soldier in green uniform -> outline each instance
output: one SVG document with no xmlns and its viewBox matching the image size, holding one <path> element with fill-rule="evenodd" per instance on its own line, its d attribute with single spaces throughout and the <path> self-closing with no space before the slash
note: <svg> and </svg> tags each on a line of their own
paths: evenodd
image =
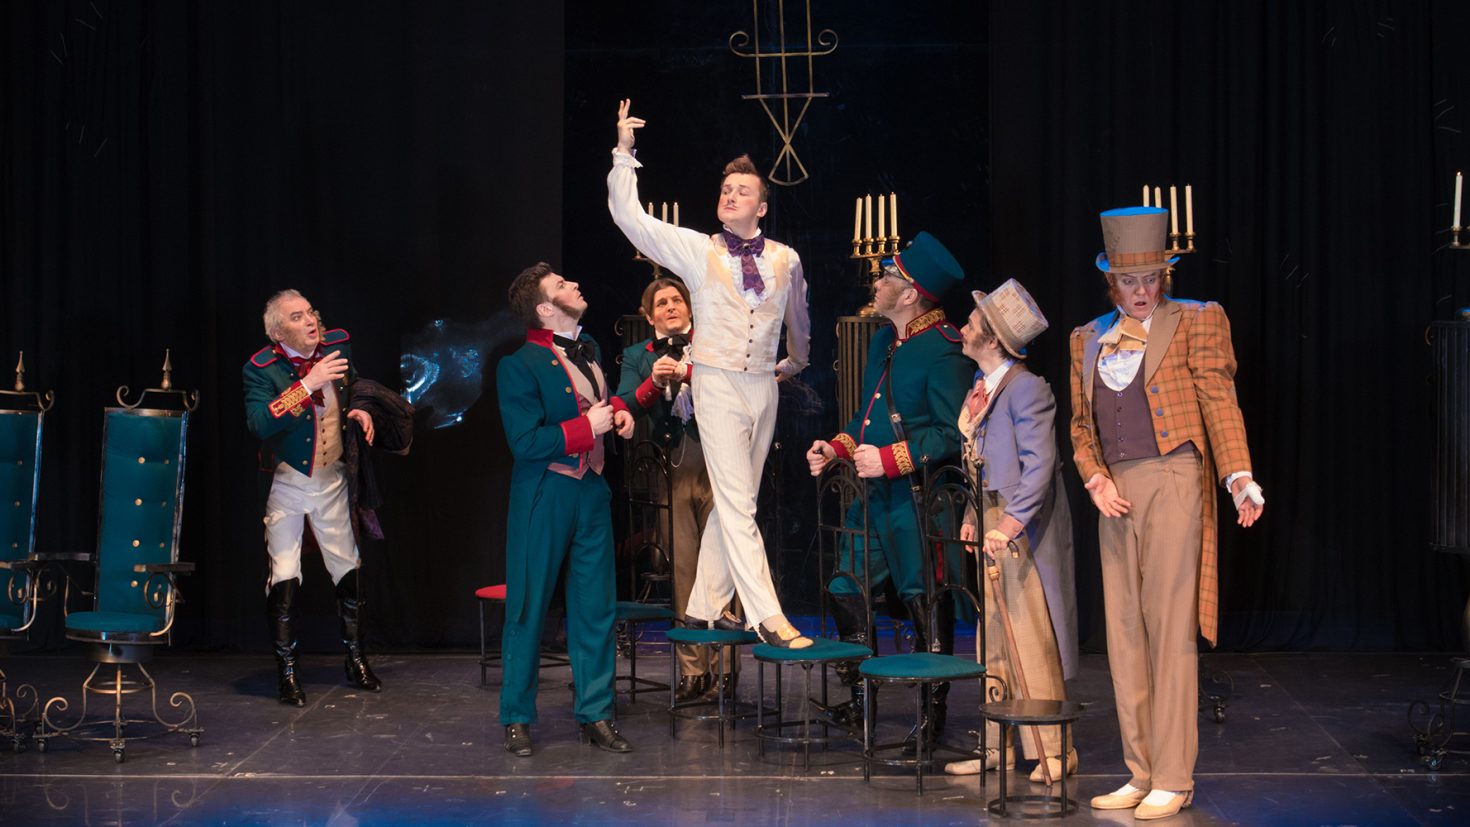
<svg viewBox="0 0 1470 827">
<path fill-rule="evenodd" d="M 382 685 L 369 667 L 362 645 L 363 608 L 358 579 L 360 556 L 351 525 L 348 486 L 342 462 L 344 434 L 350 421 L 358 422 L 370 444 L 375 436 L 372 418 L 363 410 L 347 410 L 350 383 L 357 375 L 351 364 L 350 335 L 341 329 L 323 331 L 319 315 L 298 291 L 288 289 L 273 295 L 266 305 L 263 318 L 265 330 L 273 344 L 255 353 L 243 367 L 245 410 L 248 429 L 262 441 L 259 465 L 270 576 L 267 582 L 267 611 L 278 671 L 279 701 L 301 707 L 305 702 L 296 663 L 298 645 L 291 617 L 302 576 L 300 560 L 306 516 L 335 586 L 347 659 L 345 665 L 348 680 L 362 689 L 378 691 Z"/>
<path fill-rule="evenodd" d="M 921 647 L 937 632 L 943 652 L 953 652 L 953 611 L 940 611 L 940 629 L 930 630 L 914 485 L 925 467 L 937 466 L 958 455 L 960 439 L 956 425 L 959 408 L 969 388 L 974 367 L 963 354 L 960 331 L 946 321 L 940 303 L 949 289 L 965 277 L 953 255 L 932 235 L 920 231 L 909 246 L 885 264 L 872 285 L 875 307 L 891 324 L 876 331 L 869 348 L 860 405 L 848 427 L 831 439 L 814 441 L 807 455 L 812 475 L 817 475 L 836 457 L 853 461 L 860 476 L 869 480 L 869 532 L 866 538 L 844 546 L 840 568 L 862 579 L 865 555 L 872 591 L 877 592 L 890 579 L 913 620 Z M 841 639 L 868 646 L 869 616 L 857 587 L 846 577 L 835 577 L 828 586 Z M 861 721 L 862 697 L 856 669 L 849 665 L 838 670 L 840 678 L 852 688 L 852 700 L 830 709 L 833 720 L 851 726 Z M 936 690 L 930 733 L 937 738 L 946 720 L 947 683 Z M 936 583 L 945 579 L 946 568 L 964 564 L 957 553 L 936 562 Z M 846 517 L 849 527 L 861 526 L 862 514 L 857 505 Z M 901 419 L 901 438 L 890 415 L 895 409 Z"/>
</svg>

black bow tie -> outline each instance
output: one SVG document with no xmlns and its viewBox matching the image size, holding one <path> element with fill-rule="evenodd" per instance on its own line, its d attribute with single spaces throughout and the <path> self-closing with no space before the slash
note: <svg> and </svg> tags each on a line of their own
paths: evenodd
<svg viewBox="0 0 1470 827">
<path fill-rule="evenodd" d="M 669 356 L 675 359 L 682 359 L 684 351 L 689 343 L 689 337 L 683 334 L 674 334 L 667 337 L 661 337 L 655 336 L 652 343 L 655 357 Z"/>
<path fill-rule="evenodd" d="M 600 398 L 601 394 L 601 388 L 591 367 L 593 360 L 593 346 L 591 342 L 554 335 L 553 340 L 556 345 L 564 350 L 567 359 L 573 363 L 588 380 L 595 394 Z"/>
</svg>

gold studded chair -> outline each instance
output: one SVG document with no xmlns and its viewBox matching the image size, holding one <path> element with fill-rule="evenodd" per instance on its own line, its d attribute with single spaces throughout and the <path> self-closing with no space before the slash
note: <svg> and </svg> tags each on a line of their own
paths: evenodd
<svg viewBox="0 0 1470 827">
<path fill-rule="evenodd" d="M 60 736 L 107 743 L 120 764 L 130 741 L 181 732 L 193 747 L 201 734 L 194 701 L 186 692 L 173 692 L 167 703 L 183 717 L 166 719 L 158 708 L 158 686 L 144 665 L 158 648 L 169 644 L 180 598 L 176 578 L 193 571 L 193 564 L 179 561 L 179 535 L 184 495 L 187 429 L 190 411 L 197 405 L 197 395 L 170 390 L 166 365 L 164 388 L 146 389 L 135 404 L 126 403 L 127 387 L 118 390 L 119 407 L 105 409 L 99 520 L 92 610 L 68 613 L 65 620 L 66 638 L 88 644 L 95 666 L 82 684 L 80 716 L 71 724 L 64 721 L 69 702 L 62 695 L 49 699 L 42 712 L 37 748 L 45 751 L 49 739 Z M 150 701 L 146 717 L 125 715 L 124 696 L 145 693 Z M 182 396 L 182 408 L 141 407 L 148 394 Z M 106 715 L 88 718 L 88 701 L 94 694 L 108 698 Z"/>
<path fill-rule="evenodd" d="M 42 563 L 35 556 L 35 535 L 44 415 L 53 403 L 52 393 L 25 391 L 23 357 L 17 364 L 15 390 L 0 390 L 0 596 L 0 654 L 6 651 L 12 642 L 25 639 L 36 618 L 44 589 L 39 587 Z M 38 695 L 33 685 L 19 684 L 12 695 L 6 674 L 0 670 L 0 738 L 10 738 L 15 751 L 23 749 L 32 714 L 38 710 Z"/>
</svg>

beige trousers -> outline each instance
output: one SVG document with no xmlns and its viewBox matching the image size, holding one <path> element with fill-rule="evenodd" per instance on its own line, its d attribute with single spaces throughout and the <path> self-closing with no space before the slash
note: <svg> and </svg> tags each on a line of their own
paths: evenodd
<svg viewBox="0 0 1470 827">
<path fill-rule="evenodd" d="M 1004 552 L 996 557 L 1001 594 L 997 595 L 987 572 L 988 558 L 981 552 L 978 573 L 984 593 L 985 617 L 986 665 L 988 675 L 1003 679 L 1012 697 L 1021 697 L 1020 687 L 1013 669 L 1009 644 L 997 601 L 1003 599 L 1012 626 L 1021 667 L 1026 679 L 1027 696 L 1034 699 L 1065 700 L 1066 696 L 1061 663 L 1044 590 L 1024 533 L 1015 539 L 1019 556 Z M 1038 760 L 1033 729 L 1040 730 L 1043 747 L 1049 757 L 1059 757 L 1064 754 L 1060 741 L 1060 727 L 1022 727 L 1012 729 L 1019 738 L 1025 759 Z M 1004 513 L 1005 502 L 994 492 L 983 492 L 984 515 L 979 533 L 999 525 Z M 999 748 L 999 726 L 987 721 L 987 748 Z"/>
<path fill-rule="evenodd" d="M 1193 789 L 1193 771 L 1198 756 L 1197 609 L 1202 527 L 1200 461 L 1196 453 L 1185 451 L 1159 457 L 1121 462 L 1109 468 L 1120 495 L 1131 504 L 1128 513 L 1118 518 L 1098 517 L 1109 661 L 1121 734 L 1124 761 L 1132 775 L 1129 783 L 1138 788 L 1181 792 Z"/>
</svg>

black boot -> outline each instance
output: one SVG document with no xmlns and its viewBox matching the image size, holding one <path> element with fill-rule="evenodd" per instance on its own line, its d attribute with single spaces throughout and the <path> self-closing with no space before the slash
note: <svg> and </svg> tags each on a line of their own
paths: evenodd
<svg viewBox="0 0 1470 827">
<path fill-rule="evenodd" d="M 863 685 L 859 672 L 860 661 L 845 661 L 836 664 L 833 669 L 841 683 L 850 689 L 851 700 L 830 706 L 819 707 L 819 711 L 833 724 L 850 729 L 861 727 L 863 719 Z M 865 603 L 861 595 L 848 595 L 831 593 L 833 617 L 841 640 L 871 648 L 871 643 L 868 632 L 869 621 Z"/>
<path fill-rule="evenodd" d="M 284 704 L 302 707 L 305 703 L 305 697 L 297 673 L 297 658 L 298 642 L 293 632 L 291 614 L 299 583 L 295 578 L 274 584 L 270 589 L 267 598 L 267 610 L 268 624 L 278 668 L 278 681 L 279 701 Z"/>
<path fill-rule="evenodd" d="M 347 651 L 345 666 L 346 676 L 349 682 L 367 691 L 381 691 L 381 682 L 373 673 L 367 661 L 362 641 L 362 609 L 365 602 L 360 598 L 358 571 L 352 569 L 335 586 L 341 623 L 342 638 Z"/>
<path fill-rule="evenodd" d="M 922 721 L 912 729 L 904 742 L 902 754 L 908 758 L 917 755 L 917 745 L 920 729 L 927 729 L 927 742 L 933 744 L 939 740 L 947 721 L 947 697 L 951 686 L 947 681 L 920 690 L 930 694 L 929 714 L 926 721 Z M 934 630 L 930 629 L 929 600 L 921 595 L 905 600 L 916 634 L 916 652 L 930 652 L 933 648 L 930 644 Z M 945 595 L 937 613 L 939 654 L 953 654 L 953 600 Z"/>
</svg>

